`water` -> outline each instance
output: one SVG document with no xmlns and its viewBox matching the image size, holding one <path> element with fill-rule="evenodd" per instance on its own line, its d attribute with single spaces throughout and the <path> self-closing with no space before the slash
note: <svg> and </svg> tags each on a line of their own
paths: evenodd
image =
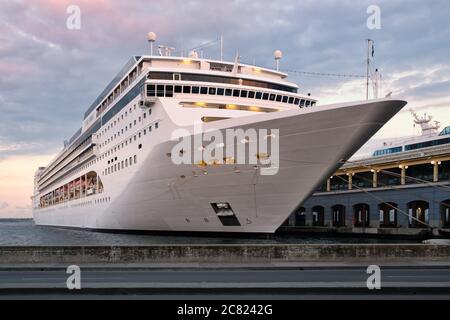
<svg viewBox="0 0 450 320">
<path fill-rule="evenodd" d="M 280 243 L 299 244 L 354 243 L 384 243 L 415 242 L 410 240 L 409 241 L 381 239 L 357 238 L 347 238 L 325 237 L 321 235 L 314 236 L 296 235 L 276 235 L 271 239 L 267 239 L 242 237 L 222 237 L 219 235 L 212 237 L 177 235 L 135 234 L 111 233 L 38 226 L 37 227 L 31 219 L 0 219 L 0 246 L 7 246 L 60 245 L 140 245 L 175 244 L 267 244 Z"/>
</svg>

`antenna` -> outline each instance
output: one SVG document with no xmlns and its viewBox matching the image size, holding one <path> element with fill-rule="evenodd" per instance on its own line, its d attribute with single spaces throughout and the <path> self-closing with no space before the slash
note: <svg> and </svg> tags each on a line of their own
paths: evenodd
<svg viewBox="0 0 450 320">
<path fill-rule="evenodd" d="M 276 70 L 279 71 L 279 61 L 281 60 L 282 56 L 282 51 L 278 50 L 277 49 L 274 53 L 274 58 L 276 61 Z"/>
<path fill-rule="evenodd" d="M 366 100 L 370 99 L 369 98 L 369 80 L 370 74 L 369 76 L 370 68 L 370 57 L 371 55 L 373 59 L 374 53 L 374 40 L 370 39 L 367 39 L 367 60 L 366 79 Z"/>
<path fill-rule="evenodd" d="M 158 48 L 160 56 L 171 56 L 171 54 L 175 49 L 175 48 L 163 45 L 159 45 Z"/>
<path fill-rule="evenodd" d="M 223 52 L 224 48 L 223 47 L 223 35 L 221 35 L 220 38 L 220 58 L 222 62 L 224 58 Z"/>
<path fill-rule="evenodd" d="M 147 35 L 147 39 L 150 45 L 150 55 L 153 56 L 153 44 L 156 40 L 156 34 L 153 32 L 149 32 Z"/>
</svg>

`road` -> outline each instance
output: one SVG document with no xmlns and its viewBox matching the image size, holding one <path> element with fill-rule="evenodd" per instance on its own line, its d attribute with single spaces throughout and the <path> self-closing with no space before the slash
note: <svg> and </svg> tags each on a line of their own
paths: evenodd
<svg viewBox="0 0 450 320">
<path fill-rule="evenodd" d="M 108 268 L 91 267 L 81 268 L 81 290 L 67 290 L 66 280 L 69 276 L 64 268 L 0 268 L 0 298 L 22 297 L 43 298 L 48 296 L 71 297 L 119 297 L 148 298 L 217 299 L 236 298 L 263 299 L 325 297 L 349 298 L 357 296 L 364 298 L 388 296 L 412 296 L 416 297 L 429 296 L 450 299 L 450 266 L 411 266 L 381 267 L 381 290 L 368 290 L 367 285 L 368 274 L 365 267 L 331 267 L 277 267 L 189 268 L 162 268 L 154 267 Z"/>
</svg>

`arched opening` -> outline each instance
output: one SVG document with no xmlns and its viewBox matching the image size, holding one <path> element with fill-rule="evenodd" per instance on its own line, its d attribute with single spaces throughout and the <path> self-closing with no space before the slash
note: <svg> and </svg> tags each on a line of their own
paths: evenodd
<svg viewBox="0 0 450 320">
<path fill-rule="evenodd" d="M 305 226 L 306 224 L 306 210 L 304 207 L 300 207 L 295 213 L 295 226 Z"/>
<path fill-rule="evenodd" d="M 383 203 L 379 204 L 380 226 L 382 228 L 393 228 L 397 227 L 397 204 L 392 202 L 386 202 L 388 203 Z"/>
<path fill-rule="evenodd" d="M 409 225 L 412 228 L 426 228 L 429 221 L 429 203 L 425 201 L 417 200 L 419 201 L 413 201 L 409 203 L 408 203 Z"/>
<path fill-rule="evenodd" d="M 324 226 L 324 214 L 325 210 L 324 207 L 320 206 L 314 206 L 312 209 L 312 225 L 315 226 Z"/>
<path fill-rule="evenodd" d="M 334 205 L 332 208 L 332 222 L 334 227 L 341 227 L 345 226 L 345 206 L 343 205 Z"/>
<path fill-rule="evenodd" d="M 360 203 L 353 206 L 354 210 L 354 226 L 357 227 L 369 227 L 370 225 L 370 207 L 369 205 L 364 203 Z"/>
<path fill-rule="evenodd" d="M 441 203 L 441 215 L 442 227 L 445 228 L 450 228 L 450 199 L 449 199 L 442 202 Z"/>
</svg>

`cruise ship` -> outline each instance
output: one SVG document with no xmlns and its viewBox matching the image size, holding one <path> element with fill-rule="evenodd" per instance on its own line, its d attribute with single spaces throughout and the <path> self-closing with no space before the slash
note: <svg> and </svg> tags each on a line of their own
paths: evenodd
<svg viewBox="0 0 450 320">
<path fill-rule="evenodd" d="M 38 168 L 34 178 L 34 193 L 32 197 L 33 217 L 37 225 L 68 227 L 102 230 L 211 232 L 246 233 L 273 233 L 323 181 L 341 165 L 341 160 L 349 158 L 392 117 L 405 105 L 405 101 L 389 98 L 325 105 L 321 105 L 309 94 L 300 94 L 298 85 L 289 81 L 285 73 L 272 69 L 241 63 L 239 57 L 230 62 L 201 58 L 194 50 L 186 57 L 172 55 L 168 47 L 159 46 L 166 49 L 154 55 L 133 56 L 85 112 L 80 129 L 64 143 L 64 147 L 47 166 Z M 231 142 L 194 146 L 189 150 L 177 148 L 183 138 L 194 139 L 209 132 L 216 132 L 226 136 L 229 130 L 237 131 Z M 212 159 L 179 163 L 174 160 L 174 153 L 180 157 L 185 153 L 201 154 L 209 149 L 227 149 L 223 156 Z M 257 136 L 270 144 L 270 151 L 250 148 L 252 141 L 251 129 L 266 134 Z M 242 162 L 234 154 L 235 146 L 245 145 L 247 155 Z M 269 168 L 267 162 L 275 158 L 279 159 Z M 278 63 L 282 53 L 276 50 L 275 57 Z"/>
</svg>

